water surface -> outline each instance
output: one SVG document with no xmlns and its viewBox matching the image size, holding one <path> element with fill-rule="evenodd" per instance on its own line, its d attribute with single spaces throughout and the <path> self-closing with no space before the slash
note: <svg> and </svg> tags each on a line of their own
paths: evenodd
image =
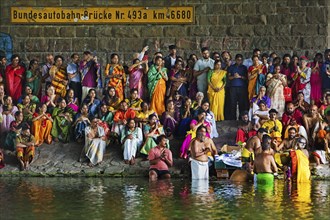
<svg viewBox="0 0 330 220">
<path fill-rule="evenodd" d="M 1 177 L 0 182 L 0 219 L 45 219 L 49 220 L 54 219 L 152 219 L 160 220 L 165 219 L 328 219 L 330 215 L 330 183 L 325 181 L 314 181 L 310 183 L 295 185 L 289 185 L 280 180 L 276 181 L 274 187 L 257 187 L 251 183 L 243 184 L 237 184 L 226 181 L 208 182 L 201 181 L 193 182 L 186 180 L 159 181 L 155 183 L 149 183 L 147 179 L 116 179 L 110 178 L 106 179 L 96 178 L 19 178 Z"/>
</svg>

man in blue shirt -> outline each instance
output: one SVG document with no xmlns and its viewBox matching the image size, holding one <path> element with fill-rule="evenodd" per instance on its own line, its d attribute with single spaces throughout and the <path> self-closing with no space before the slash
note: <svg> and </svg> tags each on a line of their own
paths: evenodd
<svg viewBox="0 0 330 220">
<path fill-rule="evenodd" d="M 325 60 L 322 66 L 321 70 L 322 88 L 322 92 L 324 93 L 325 91 L 330 89 L 330 49 L 326 49 L 324 53 L 324 56 Z"/>
<path fill-rule="evenodd" d="M 230 89 L 230 107 L 231 113 L 229 119 L 232 120 L 237 120 L 236 109 L 237 104 L 238 102 L 240 112 L 247 111 L 249 107 L 248 105 L 247 86 L 248 81 L 247 80 L 247 67 L 242 64 L 243 62 L 243 57 L 240 53 L 235 56 L 235 64 L 234 64 L 227 68 L 228 73 L 228 77 L 230 84 L 229 91 Z"/>
<path fill-rule="evenodd" d="M 70 89 L 73 89 L 75 96 L 76 97 L 78 98 L 80 105 L 82 102 L 81 103 L 82 92 L 81 77 L 79 72 L 78 69 L 79 59 L 79 55 L 75 53 L 71 55 L 71 58 L 72 62 L 68 64 L 67 69 L 68 77 L 70 81 L 69 86 Z"/>
</svg>

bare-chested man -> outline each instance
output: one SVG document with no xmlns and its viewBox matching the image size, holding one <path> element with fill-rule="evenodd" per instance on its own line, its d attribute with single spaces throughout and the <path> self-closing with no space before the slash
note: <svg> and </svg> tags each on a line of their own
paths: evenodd
<svg viewBox="0 0 330 220">
<path fill-rule="evenodd" d="M 287 151 L 293 149 L 294 145 L 295 145 L 295 141 L 297 133 L 297 131 L 294 127 L 290 127 L 292 128 L 289 128 L 288 133 L 288 138 L 285 138 L 278 147 L 277 145 L 276 147 L 276 151 Z"/>
<path fill-rule="evenodd" d="M 242 154 L 242 162 L 253 162 L 255 153 L 256 154 L 261 153 L 261 141 L 264 134 L 267 134 L 267 130 L 263 128 L 259 128 L 257 132 L 257 135 L 254 136 L 249 139 L 248 139 L 247 143 L 243 149 Z"/>
<path fill-rule="evenodd" d="M 277 173 L 277 167 L 273 156 L 271 152 L 271 144 L 272 138 L 268 135 L 264 135 L 262 138 L 262 153 L 258 154 L 255 159 L 254 164 L 254 172 L 257 173 L 257 183 L 260 184 L 273 184 L 274 180 L 274 173 Z"/>
<path fill-rule="evenodd" d="M 313 105 L 310 109 L 309 113 L 304 115 L 303 118 L 303 124 L 305 127 L 308 137 L 309 142 L 312 144 L 313 144 L 315 137 L 316 134 L 318 129 L 315 129 L 319 124 L 321 120 L 322 119 L 320 114 L 318 112 L 318 107 L 315 105 Z"/>
<path fill-rule="evenodd" d="M 191 163 L 192 179 L 208 179 L 209 175 L 208 154 L 210 154 L 213 156 L 218 153 L 217 152 L 214 142 L 210 138 L 206 137 L 206 133 L 207 131 L 206 127 L 202 126 L 198 127 L 198 128 L 196 132 L 196 138 L 192 140 L 190 145 L 191 155 Z"/>
</svg>

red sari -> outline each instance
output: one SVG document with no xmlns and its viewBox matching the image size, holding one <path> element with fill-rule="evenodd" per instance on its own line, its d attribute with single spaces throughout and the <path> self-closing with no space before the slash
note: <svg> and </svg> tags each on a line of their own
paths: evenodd
<svg viewBox="0 0 330 220">
<path fill-rule="evenodd" d="M 21 97 L 22 93 L 23 73 L 24 75 L 25 69 L 25 68 L 21 66 L 13 67 L 11 64 L 6 67 L 5 76 L 6 74 L 6 86 L 8 95 L 11 96 L 14 102 L 17 103 L 18 99 Z"/>
</svg>

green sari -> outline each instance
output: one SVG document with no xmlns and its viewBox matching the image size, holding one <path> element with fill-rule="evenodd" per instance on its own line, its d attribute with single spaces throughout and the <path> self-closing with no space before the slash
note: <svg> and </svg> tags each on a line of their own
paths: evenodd
<svg viewBox="0 0 330 220">
<path fill-rule="evenodd" d="M 32 90 L 32 94 L 37 96 L 40 90 L 40 86 L 41 82 L 39 77 L 36 77 L 33 81 L 29 82 L 26 82 L 26 85 L 30 86 L 30 87 Z M 27 72 L 26 70 L 26 80 L 27 80 L 35 76 L 29 69 Z"/>
<path fill-rule="evenodd" d="M 161 70 L 159 73 L 155 65 L 152 65 L 149 70 L 148 73 L 148 85 L 147 83 L 148 91 L 151 99 L 154 92 L 156 86 L 158 82 L 162 77 L 161 73 L 160 72 L 165 72 L 167 71 L 166 68 L 162 68 Z"/>
<path fill-rule="evenodd" d="M 51 131 L 51 135 L 55 138 L 58 138 L 60 141 L 65 142 L 69 142 L 69 136 L 71 128 L 72 120 L 72 119 L 74 115 L 74 111 L 70 108 L 61 108 L 55 107 L 52 114 L 53 122 L 53 126 Z M 68 114 L 71 120 L 71 121 L 68 120 L 63 116 L 60 114 Z"/>
</svg>

